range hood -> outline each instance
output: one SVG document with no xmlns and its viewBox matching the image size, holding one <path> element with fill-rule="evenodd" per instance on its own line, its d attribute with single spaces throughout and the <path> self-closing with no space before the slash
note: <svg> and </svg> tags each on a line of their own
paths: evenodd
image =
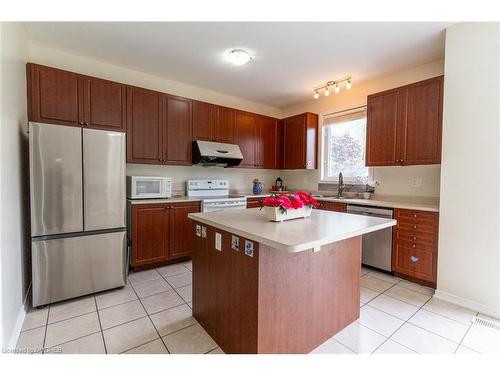
<svg viewBox="0 0 500 375">
<path fill-rule="evenodd" d="M 228 167 L 238 166 L 242 162 L 243 156 L 239 146 L 235 144 L 231 144 L 205 141 L 193 141 L 193 165 Z"/>
</svg>

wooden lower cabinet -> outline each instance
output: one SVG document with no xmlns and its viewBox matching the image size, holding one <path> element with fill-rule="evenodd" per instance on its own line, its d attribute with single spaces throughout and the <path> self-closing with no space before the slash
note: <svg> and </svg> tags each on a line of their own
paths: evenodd
<svg viewBox="0 0 500 375">
<path fill-rule="evenodd" d="M 435 288 L 437 277 L 437 258 L 438 230 L 439 214 L 435 212 L 420 211 L 414 210 L 394 209 L 394 217 L 397 221 L 397 225 L 393 228 L 393 253 L 392 264 L 393 270 L 396 276 L 420 283 Z"/>
<path fill-rule="evenodd" d="M 191 256 L 192 245 L 192 223 L 188 216 L 189 213 L 200 212 L 200 202 L 181 202 L 179 203 L 141 204 L 132 204 L 129 211 L 130 215 L 131 265 L 134 268 L 142 268 L 151 267 Z"/>
<path fill-rule="evenodd" d="M 347 212 L 347 204 L 345 203 L 336 202 L 328 201 L 319 201 L 320 205 L 319 209 L 330 211 L 343 212 Z"/>
</svg>

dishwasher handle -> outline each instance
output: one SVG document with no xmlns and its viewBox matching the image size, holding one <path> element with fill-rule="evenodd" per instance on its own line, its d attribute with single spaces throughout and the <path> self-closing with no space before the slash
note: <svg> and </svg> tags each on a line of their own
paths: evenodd
<svg viewBox="0 0 500 375">
<path fill-rule="evenodd" d="M 382 208 L 371 207 L 352 205 L 348 204 L 350 205 L 347 205 L 347 213 L 357 214 L 361 215 L 381 217 L 388 218 L 392 218 L 393 216 L 393 211 L 392 209 Z"/>
</svg>

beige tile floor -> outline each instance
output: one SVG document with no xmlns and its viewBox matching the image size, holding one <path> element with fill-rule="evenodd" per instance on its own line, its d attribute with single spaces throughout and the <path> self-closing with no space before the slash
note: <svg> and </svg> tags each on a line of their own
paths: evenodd
<svg viewBox="0 0 500 375">
<path fill-rule="evenodd" d="M 59 303 L 40 309 L 30 309 L 27 314 L 17 346 L 20 352 L 51 353 L 123 353 L 127 354 L 150 353 L 166 354 L 187 353 L 224 353 L 191 315 L 191 262 L 185 263 L 129 274 L 129 284 L 123 288 Z M 432 298 L 433 290 L 375 271 L 362 268 L 360 318 L 313 351 L 313 353 L 341 354 L 354 353 L 500 353 L 500 331 L 470 322 L 479 313 Z"/>
</svg>

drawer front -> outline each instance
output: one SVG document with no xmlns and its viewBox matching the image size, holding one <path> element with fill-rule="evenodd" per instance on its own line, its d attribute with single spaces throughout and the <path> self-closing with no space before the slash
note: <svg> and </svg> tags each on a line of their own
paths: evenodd
<svg viewBox="0 0 500 375">
<path fill-rule="evenodd" d="M 396 229 L 406 231 L 412 234 L 416 235 L 420 234 L 433 236 L 437 236 L 438 232 L 437 225 L 429 222 L 414 222 L 403 220 L 398 219 Z"/>
<path fill-rule="evenodd" d="M 247 198 L 247 208 L 257 208 L 262 206 L 263 198 Z"/>
<path fill-rule="evenodd" d="M 343 203 L 335 202 L 324 201 L 320 201 L 320 206 L 319 208 L 324 210 L 340 212 L 346 212 L 347 210 L 347 204 Z"/>
<path fill-rule="evenodd" d="M 437 223 L 438 217 L 438 213 L 425 211 L 412 210 L 396 209 L 395 212 L 395 218 L 399 220 L 399 219 L 418 220 L 430 221 L 436 223 Z"/>
<path fill-rule="evenodd" d="M 412 241 L 399 240 L 397 243 L 400 246 L 407 248 L 430 252 L 436 252 L 437 250 L 436 246 L 432 245 L 434 244 L 419 243 Z"/>
<path fill-rule="evenodd" d="M 408 231 L 399 230 L 395 230 L 395 240 L 408 241 L 415 244 L 429 246 L 435 248 L 437 247 L 437 238 L 434 236 L 428 234 L 424 234 Z"/>
<path fill-rule="evenodd" d="M 394 271 L 402 273 L 410 276 L 429 281 L 435 282 L 435 277 L 436 253 L 431 251 L 421 250 L 414 248 L 408 247 L 403 243 L 397 243 L 394 249 L 395 249 L 393 264 Z"/>
</svg>

